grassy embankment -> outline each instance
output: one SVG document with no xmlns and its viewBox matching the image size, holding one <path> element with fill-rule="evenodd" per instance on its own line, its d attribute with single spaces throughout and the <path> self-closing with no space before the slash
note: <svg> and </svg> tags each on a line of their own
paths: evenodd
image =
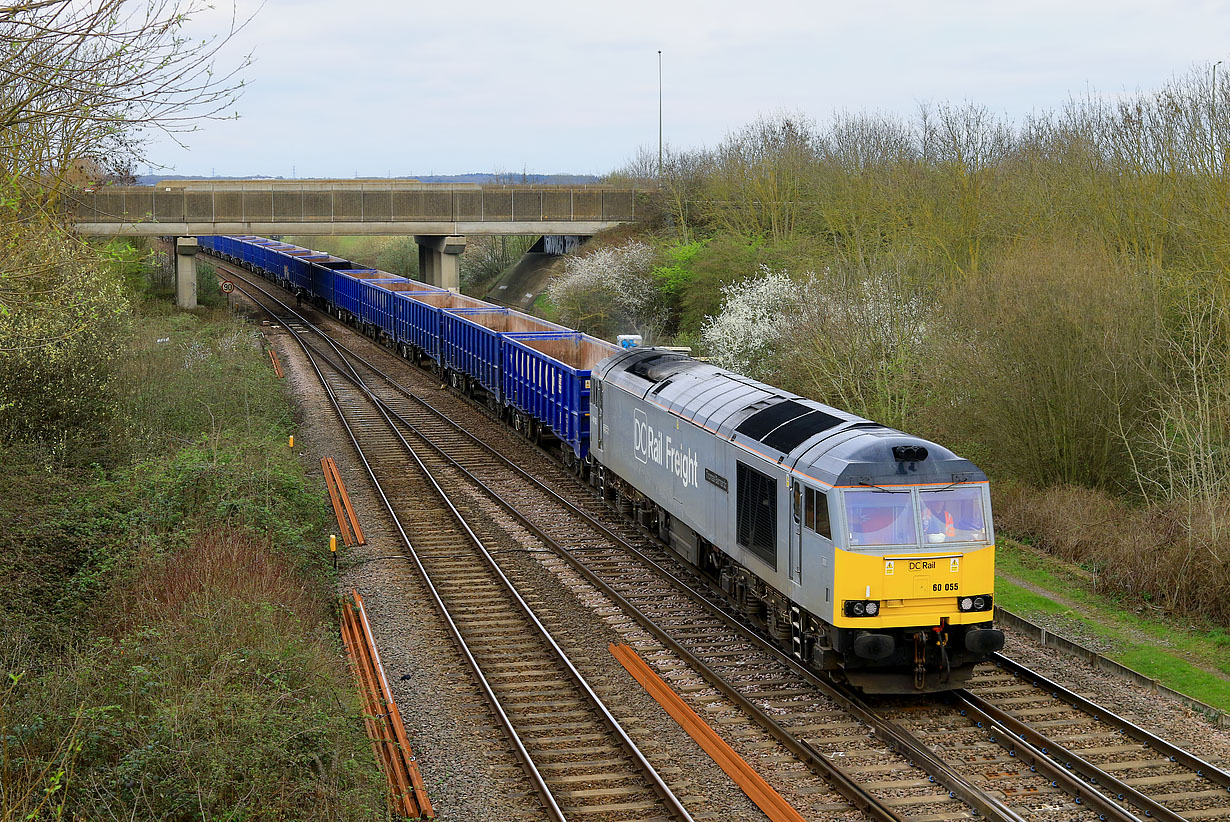
<svg viewBox="0 0 1230 822">
<path fill-rule="evenodd" d="M 383 781 L 361 727 L 355 691 L 337 637 L 322 495 L 286 444 L 295 424 L 287 397 L 273 374 L 256 329 L 217 306 L 186 314 L 147 292 L 134 297 L 135 311 L 117 374 L 111 428 L 94 442 L 71 443 L 59 453 L 41 446 L 6 446 L 0 484 L 0 574 L 7 582 L 0 606 L 0 655 L 6 680 L 0 684 L 0 819 L 82 818 L 165 819 L 385 819 Z M 91 464 L 73 459 L 88 452 Z"/>
<path fill-rule="evenodd" d="M 1093 572 L 1011 539 L 1001 538 L 997 546 L 997 603 L 1028 619 L 1038 619 L 1064 636 L 1087 645 L 1118 662 L 1155 679 L 1162 684 L 1225 711 L 1230 711 L 1230 634 L 1220 627 L 1166 615 L 1158 609 L 1146 607 L 1139 598 L 1108 596 L 1098 590 Z"/>
</svg>

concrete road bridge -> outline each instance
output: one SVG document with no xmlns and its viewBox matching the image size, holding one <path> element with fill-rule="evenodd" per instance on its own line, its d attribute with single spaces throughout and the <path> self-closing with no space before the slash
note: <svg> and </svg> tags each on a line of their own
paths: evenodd
<svg viewBox="0 0 1230 822">
<path fill-rule="evenodd" d="M 545 237 L 580 238 L 635 219 L 645 192 L 630 188 L 595 185 L 555 186 L 420 183 L 411 180 L 197 181 L 176 180 L 149 186 L 120 187 L 108 186 L 68 194 L 66 206 L 79 234 L 98 236 L 171 236 L 179 238 L 214 235 L 381 235 L 414 236 L 419 248 L 421 276 L 428 282 L 450 288 L 458 287 L 458 255 L 464 251 L 467 235 L 541 235 Z M 179 243 L 186 252 L 195 243 Z M 181 259 L 181 268 L 192 264 Z"/>
</svg>

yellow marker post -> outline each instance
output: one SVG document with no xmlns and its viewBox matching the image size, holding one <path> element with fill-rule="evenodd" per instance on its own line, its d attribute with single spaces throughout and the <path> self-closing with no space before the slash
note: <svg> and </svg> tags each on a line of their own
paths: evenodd
<svg viewBox="0 0 1230 822">
<path fill-rule="evenodd" d="M 294 437 L 295 436 L 291 435 L 289 437 L 288 444 L 291 449 L 293 449 L 294 445 Z"/>
<path fill-rule="evenodd" d="M 333 534 L 330 535 L 329 545 L 335 571 L 337 567 L 337 536 Z"/>
</svg>

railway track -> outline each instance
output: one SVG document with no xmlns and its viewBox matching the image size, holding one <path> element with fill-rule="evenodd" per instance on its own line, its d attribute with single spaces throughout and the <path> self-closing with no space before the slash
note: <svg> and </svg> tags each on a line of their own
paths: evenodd
<svg viewBox="0 0 1230 822">
<path fill-rule="evenodd" d="M 876 819 L 942 820 L 980 816 L 999 819 L 1145 818 L 1144 810 L 1157 819 L 1155 806 L 1132 805 L 1130 794 L 1094 797 L 1092 786 L 1069 773 L 1053 774 L 1032 757 L 1019 733 L 1004 732 L 1004 721 L 971 715 L 979 694 L 962 694 L 963 706 L 937 702 L 896 706 L 872 706 L 855 693 L 838 689 L 811 674 L 752 631 L 718 599 L 707 583 L 581 488 L 562 467 L 552 464 L 550 481 L 571 491 L 555 491 L 469 426 L 462 427 L 418 392 L 402 387 L 372 364 L 359 359 L 371 387 L 397 418 L 404 435 L 418 438 L 420 447 L 502 504 L 590 583 L 616 602 L 740 710 L 831 783 L 852 806 Z M 1192 818 L 1222 818 L 1210 804 L 1214 793 L 1184 791 L 1181 800 L 1204 804 Z M 1136 780 L 1143 786 L 1173 784 L 1149 774 Z M 989 691 L 1008 686 L 986 673 Z M 1139 817 L 1123 809 L 1136 806 Z"/>
<path fill-rule="evenodd" d="M 1035 766 L 1070 773 L 1084 783 L 1085 797 L 1095 790 L 1119 806 L 1126 806 L 1139 816 L 1170 822 L 1185 820 L 1230 820 L 1230 773 L 1161 738 L 1054 681 L 998 653 L 995 667 L 985 667 L 957 697 L 963 711 L 985 726 L 1003 729 L 992 732 L 998 742 L 1018 749 L 1018 755 L 1028 756 Z M 1037 764 L 1044 757 L 1050 764 Z"/>
<path fill-rule="evenodd" d="M 490 545 L 474 528 L 486 513 L 445 490 L 381 406 L 374 402 L 343 357 L 332 361 L 305 344 L 304 351 L 331 400 L 344 427 L 403 538 L 408 556 L 418 569 L 542 800 L 547 818 L 558 820 L 581 818 L 605 820 L 692 819 L 663 778 L 646 759 L 495 562 Z"/>
</svg>

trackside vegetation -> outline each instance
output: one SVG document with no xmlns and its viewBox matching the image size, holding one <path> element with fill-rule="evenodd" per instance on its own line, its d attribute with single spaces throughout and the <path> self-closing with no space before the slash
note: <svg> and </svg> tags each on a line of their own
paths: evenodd
<svg viewBox="0 0 1230 822">
<path fill-rule="evenodd" d="M 1089 570 L 1096 588 L 1146 609 L 1226 627 L 1230 621 L 1230 227 L 1225 218 L 1230 192 L 1230 83 L 1213 87 L 1208 65 L 1152 91 L 1119 98 L 1085 97 L 1012 123 L 975 104 L 922 106 L 912 119 L 844 112 L 822 126 L 800 115 L 775 115 L 738 129 L 712 148 L 667 152 L 659 180 L 656 151 L 645 151 L 608 181 L 661 185 L 638 208 L 642 224 L 601 237 L 571 261 L 541 307 L 555 318 L 606 338 L 635 328 L 787 389 L 943 443 L 976 461 L 990 473 L 1000 531 Z M 613 254 L 635 270 L 614 285 L 590 270 Z"/>
<path fill-rule="evenodd" d="M 1047 553 L 1005 538 L 997 545 L 997 602 L 1025 618 L 1042 621 L 1046 626 L 1168 686 L 1223 711 L 1230 712 L 1230 633 L 1221 628 L 1202 628 L 1169 616 L 1161 611 L 1126 607 L 1123 597 L 1100 592 L 1094 575 L 1081 567 L 1062 561 Z"/>
<path fill-rule="evenodd" d="M 134 247 L 116 246 L 95 274 L 118 289 L 128 307 L 111 337 L 107 374 L 89 405 L 103 410 L 66 428 L 56 419 L 5 428 L 0 479 L 0 573 L 6 581 L 0 640 L 0 819 L 385 819 L 384 783 L 359 720 L 360 706 L 338 641 L 321 490 L 309 481 L 286 441 L 295 426 L 291 408 L 254 326 L 220 307 L 180 313 Z"/>
<path fill-rule="evenodd" d="M 354 686 L 339 645 L 323 526 L 324 500 L 285 444 L 295 425 L 287 397 L 274 377 L 254 327 L 209 304 L 190 315 L 171 308 L 168 279 L 146 265 L 149 249 L 124 243 L 100 244 L 78 237 L 61 213 L 63 194 L 76 188 L 132 183 L 146 134 L 188 132 L 204 120 L 229 116 L 246 62 L 220 59 L 229 36 L 202 37 L 191 22 L 209 6 L 196 0 L 157 2 L 48 0 L 2 7 L 0 47 L 6 57 L 0 91 L 0 466 L 0 579 L 0 822 L 60 819 L 385 819 L 384 782 L 362 729 Z"/>
</svg>

